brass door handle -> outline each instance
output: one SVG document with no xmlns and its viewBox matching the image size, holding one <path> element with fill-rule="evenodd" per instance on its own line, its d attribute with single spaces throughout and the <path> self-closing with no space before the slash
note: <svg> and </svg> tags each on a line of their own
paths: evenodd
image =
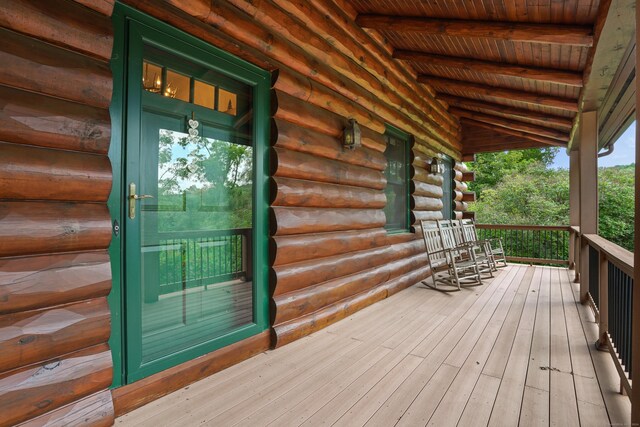
<svg viewBox="0 0 640 427">
<path fill-rule="evenodd" d="M 136 200 L 147 199 L 153 198 L 153 195 L 140 195 L 136 194 L 136 187 L 135 183 L 130 183 L 129 190 L 129 219 L 135 219 L 136 211 Z"/>
</svg>

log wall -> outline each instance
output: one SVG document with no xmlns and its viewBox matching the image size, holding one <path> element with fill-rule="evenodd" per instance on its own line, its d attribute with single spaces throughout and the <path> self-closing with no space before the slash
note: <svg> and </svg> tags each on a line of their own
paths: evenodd
<svg viewBox="0 0 640 427">
<path fill-rule="evenodd" d="M 355 12 L 346 2 L 331 0 L 232 0 L 217 2 L 168 0 L 169 5 L 153 5 L 143 0 L 125 0 L 131 5 L 274 73 L 271 169 L 270 260 L 272 264 L 270 278 L 273 346 L 278 347 L 315 331 L 426 277 L 429 273 L 424 267 L 422 242 L 412 233 L 390 235 L 384 230 L 385 180 L 385 124 L 392 125 L 414 136 L 411 190 L 411 219 L 414 224 L 423 219 L 436 220 L 442 217 L 442 177 L 427 174 L 425 161 L 441 151 L 459 158 L 460 134 L 458 122 L 435 100 L 433 91 L 416 83 L 414 76 L 392 58 L 390 52 L 368 33 L 354 24 Z M 355 118 L 363 130 L 363 146 L 355 151 L 344 151 L 339 139 L 349 118 Z"/>
<path fill-rule="evenodd" d="M 108 110 L 112 94 L 112 79 L 109 66 L 113 40 L 111 19 L 113 1 L 5 1 L 0 8 L 0 116 L 0 427 L 25 422 L 29 425 L 111 425 L 115 416 L 109 388 L 112 381 L 112 357 L 107 342 L 110 335 L 110 313 L 106 298 L 111 288 L 111 272 L 107 249 L 111 236 L 110 216 L 106 204 L 111 187 L 111 167 L 107 155 L 111 132 Z"/>
<path fill-rule="evenodd" d="M 468 208 L 468 200 L 469 202 L 472 196 L 475 201 L 475 193 L 468 191 L 468 186 L 466 183 L 468 179 L 464 177 L 466 173 L 468 178 L 468 168 L 463 162 L 455 161 L 453 168 L 454 196 L 453 206 L 454 216 L 455 219 L 461 219 L 469 217 L 465 213 Z"/>
<path fill-rule="evenodd" d="M 343 0 L 165 0 L 124 0 L 128 4 L 220 48 L 273 72 L 272 166 L 270 230 L 272 346 L 280 346 L 318 330 L 429 276 L 420 235 L 412 233 L 389 235 L 385 230 L 385 124 L 390 124 L 412 135 L 411 222 L 441 219 L 442 178 L 426 173 L 426 160 L 439 151 L 460 158 L 460 128 L 429 88 L 416 82 L 415 75 L 394 60 L 382 41 L 354 24 L 356 12 Z M 113 422 L 113 401 L 107 389 L 114 375 L 108 342 L 110 317 L 105 298 L 111 289 L 111 271 L 107 250 L 111 237 L 111 220 L 106 206 L 113 175 L 107 155 L 111 133 L 109 109 L 112 93 L 112 78 L 108 63 L 113 45 L 112 0 L 5 1 L 0 10 L 0 143 L 0 349 L 0 426 L 21 423 L 71 425 L 83 422 L 108 425 Z M 363 130 L 363 146 L 355 151 L 344 151 L 339 140 L 349 118 L 356 118 Z"/>
</svg>

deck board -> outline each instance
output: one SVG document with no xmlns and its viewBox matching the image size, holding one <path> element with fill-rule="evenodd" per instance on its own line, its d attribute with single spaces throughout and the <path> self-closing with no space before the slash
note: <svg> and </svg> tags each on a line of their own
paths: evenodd
<svg viewBox="0 0 640 427">
<path fill-rule="evenodd" d="M 568 269 L 511 265 L 479 287 L 470 287 L 454 293 L 445 293 L 417 285 L 310 336 L 277 350 L 264 353 L 162 398 L 117 419 L 117 425 L 166 426 L 170 425 L 253 426 L 335 425 L 340 426 L 483 426 L 528 425 L 591 426 L 630 422 L 630 406 L 628 398 L 619 394 L 619 379 L 608 353 L 598 352 L 592 344 L 598 336 L 591 309 L 576 302 L 578 284 L 572 283 Z"/>
</svg>

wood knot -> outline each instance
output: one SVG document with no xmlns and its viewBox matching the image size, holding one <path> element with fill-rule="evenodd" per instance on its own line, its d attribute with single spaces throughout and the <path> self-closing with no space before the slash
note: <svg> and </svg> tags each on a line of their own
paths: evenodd
<svg viewBox="0 0 640 427">
<path fill-rule="evenodd" d="M 36 404 L 36 406 L 40 409 L 46 408 L 47 407 L 51 405 L 52 401 L 48 399 L 41 401 Z"/>
<path fill-rule="evenodd" d="M 23 337 L 19 339 L 18 343 L 22 345 L 31 343 L 32 342 L 36 339 L 34 335 L 30 335 L 30 336 Z"/>
</svg>

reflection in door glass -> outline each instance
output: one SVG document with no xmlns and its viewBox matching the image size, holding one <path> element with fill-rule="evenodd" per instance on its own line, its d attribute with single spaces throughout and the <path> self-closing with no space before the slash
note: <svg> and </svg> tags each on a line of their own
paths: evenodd
<svg viewBox="0 0 640 427">
<path fill-rule="evenodd" d="M 214 338 L 253 321 L 251 263 L 251 252 L 253 152 L 252 147 L 212 138 L 192 137 L 186 133 L 160 128 L 157 134 L 154 150 L 145 151 L 157 164 L 153 173 L 145 174 L 147 179 L 156 176 L 155 183 L 147 182 L 145 189 L 155 187 L 154 199 L 145 200 L 141 207 L 143 282 L 145 301 L 143 305 L 143 363 L 185 349 Z"/>
</svg>

